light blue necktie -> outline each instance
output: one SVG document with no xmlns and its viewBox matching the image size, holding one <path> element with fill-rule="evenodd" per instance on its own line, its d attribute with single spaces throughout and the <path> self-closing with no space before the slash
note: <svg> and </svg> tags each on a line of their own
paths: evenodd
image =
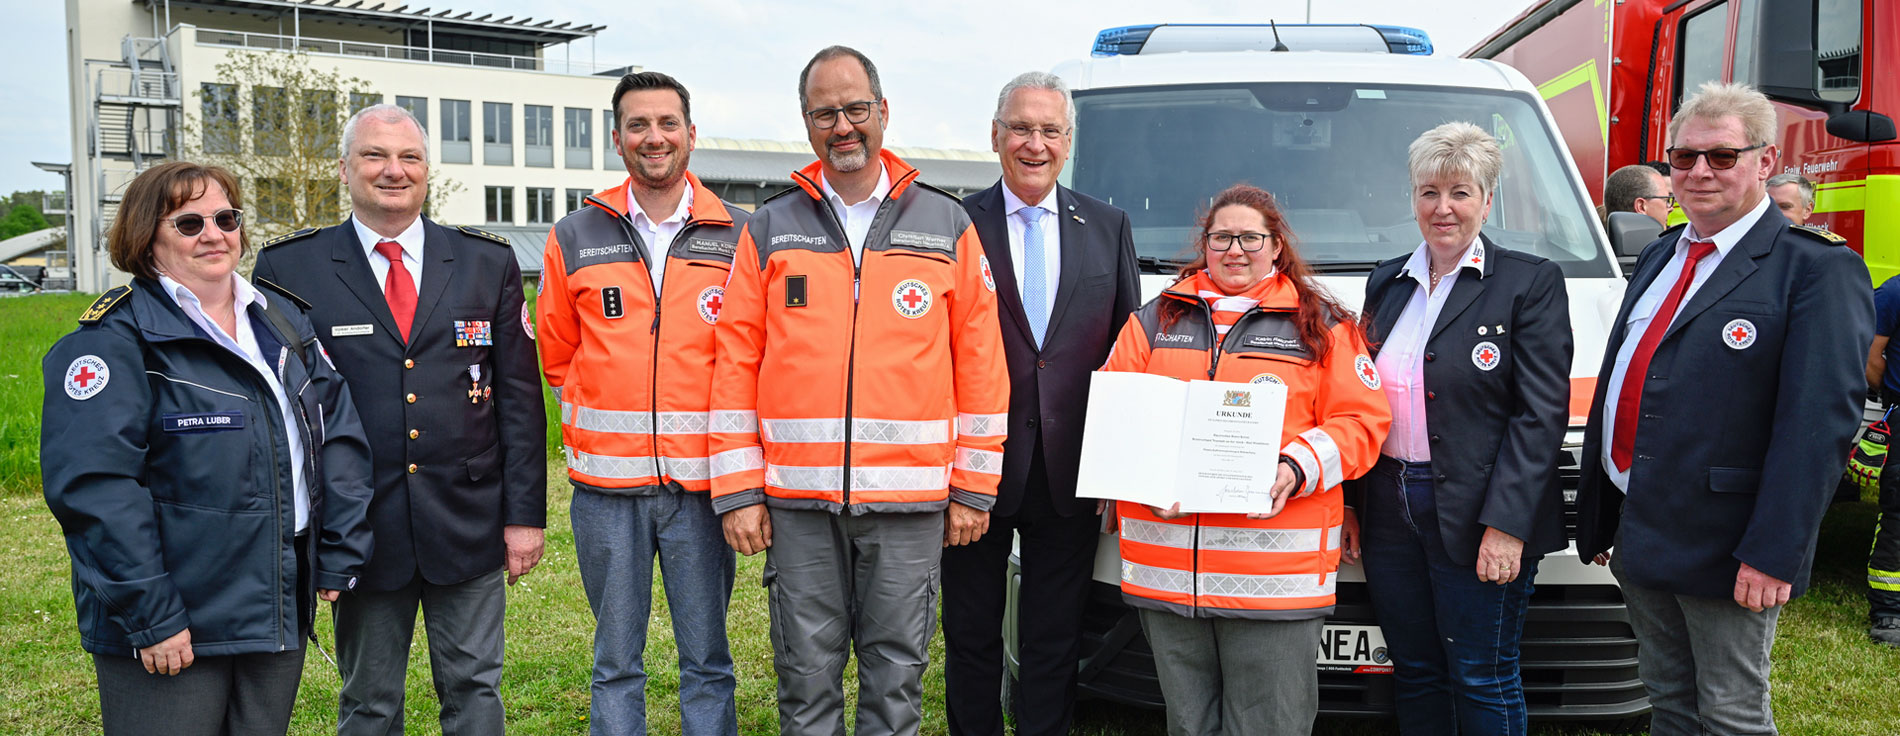
<svg viewBox="0 0 1900 736">
<path fill-rule="evenodd" d="M 1046 331 L 1048 319 L 1047 306 L 1047 278 L 1045 272 L 1045 264 L 1043 234 L 1038 224 L 1044 213 L 1042 208 L 1030 206 L 1017 211 L 1024 224 L 1023 237 L 1023 268 L 1022 301 L 1032 334 L 1038 347 L 1042 345 Z"/>
</svg>

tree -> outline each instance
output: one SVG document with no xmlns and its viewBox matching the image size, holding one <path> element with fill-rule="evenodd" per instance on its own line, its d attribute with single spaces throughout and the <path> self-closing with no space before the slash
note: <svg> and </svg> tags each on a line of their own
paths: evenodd
<svg viewBox="0 0 1900 736">
<path fill-rule="evenodd" d="M 225 167 L 242 181 L 246 228 L 253 244 L 302 228 L 327 226 L 341 221 L 348 209 L 347 195 L 338 174 L 343 126 L 355 111 L 384 99 L 363 79 L 344 76 L 334 68 L 317 68 L 303 51 L 232 51 L 215 69 L 214 79 L 195 91 L 200 103 L 195 111 L 187 106 L 180 144 L 185 159 Z M 431 169 L 427 186 L 432 202 L 455 195 L 461 186 Z M 254 262 L 255 248 L 245 255 L 244 270 Z"/>
<path fill-rule="evenodd" d="M 0 217 L 0 240 L 5 240 L 21 235 L 45 229 L 50 226 L 37 207 L 31 204 L 20 204 L 12 208 L 4 217 Z"/>
</svg>

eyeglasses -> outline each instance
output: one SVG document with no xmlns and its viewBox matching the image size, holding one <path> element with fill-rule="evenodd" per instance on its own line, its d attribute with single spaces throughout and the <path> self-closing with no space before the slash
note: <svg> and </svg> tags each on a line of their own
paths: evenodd
<svg viewBox="0 0 1900 736">
<path fill-rule="evenodd" d="M 1760 143 L 1742 148 L 1727 147 L 1701 150 L 1673 147 L 1666 150 L 1670 166 L 1679 170 L 1688 170 L 1694 168 L 1698 157 L 1706 157 L 1710 168 L 1716 170 L 1725 170 L 1733 168 L 1737 163 L 1741 153 L 1764 148 L 1767 143 Z"/>
<path fill-rule="evenodd" d="M 1643 197 L 1639 199 L 1657 200 L 1664 201 L 1669 208 L 1674 208 L 1677 203 L 1677 198 L 1672 194 L 1665 194 L 1663 195 L 1655 195 Z"/>
<path fill-rule="evenodd" d="M 1061 128 L 1053 126 L 1034 126 L 1023 123 L 1007 123 L 1000 120 L 995 121 L 1001 125 L 1015 138 L 1021 140 L 1026 140 L 1038 133 L 1045 141 L 1056 141 L 1069 132 L 1068 128 Z"/>
<path fill-rule="evenodd" d="M 196 237 L 203 231 L 207 216 L 199 214 L 191 213 L 167 219 L 179 234 L 185 237 Z M 210 218 L 219 230 L 228 233 L 239 231 L 243 221 L 243 210 L 228 208 L 213 213 Z"/>
<path fill-rule="evenodd" d="M 868 120 L 874 108 L 882 99 L 852 102 L 840 107 L 823 107 L 810 110 L 804 113 L 813 125 L 820 129 L 828 129 L 834 127 L 840 113 L 852 124 L 862 124 Z"/>
<path fill-rule="evenodd" d="M 1203 239 L 1209 249 L 1218 252 L 1224 252 L 1230 249 L 1237 241 L 1242 252 L 1259 252 L 1273 235 L 1264 233 L 1252 232 L 1234 234 L 1211 232 L 1204 235 Z"/>
</svg>

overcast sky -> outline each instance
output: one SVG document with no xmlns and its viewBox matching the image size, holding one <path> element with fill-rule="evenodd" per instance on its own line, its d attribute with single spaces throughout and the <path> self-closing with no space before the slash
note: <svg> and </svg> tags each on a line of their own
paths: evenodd
<svg viewBox="0 0 1900 736">
<path fill-rule="evenodd" d="M 626 0 L 537 0 L 533 17 L 607 26 L 596 39 L 573 44 L 574 57 L 614 65 L 632 64 L 678 76 L 692 92 L 695 122 L 700 136 L 803 140 L 796 109 L 796 76 L 813 51 L 837 42 L 861 49 L 878 65 L 891 109 L 890 144 L 988 150 L 988 123 L 998 88 L 1015 74 L 1087 55 L 1096 33 L 1108 27 L 1159 22 L 1303 22 L 1307 0 L 1046 0 L 1039 2 L 984 0 L 805 0 L 639 3 Z M 8 43 L 0 44 L 0 67 L 14 70 L 0 86 L 0 195 L 14 190 L 58 188 L 60 179 L 31 167 L 30 161 L 71 161 L 65 65 L 64 2 L 10 3 Z M 1532 4 L 1534 0 L 1313 0 L 1312 22 L 1360 22 L 1417 27 L 1429 33 L 1439 54 L 1457 55 Z M 520 0 L 452 0 L 437 7 L 507 15 L 521 12 Z"/>
</svg>

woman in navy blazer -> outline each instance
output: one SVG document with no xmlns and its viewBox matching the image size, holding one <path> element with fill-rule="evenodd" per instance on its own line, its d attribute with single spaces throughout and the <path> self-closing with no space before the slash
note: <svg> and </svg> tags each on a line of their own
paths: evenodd
<svg viewBox="0 0 1900 736">
<path fill-rule="evenodd" d="M 1395 667 L 1395 701 L 1404 734 L 1523 734 L 1528 717 L 1518 667 L 1518 643 L 1538 562 L 1544 554 L 1565 548 L 1557 468 L 1566 423 L 1572 344 L 1563 274 L 1555 262 L 1496 246 L 1481 234 L 1503 159 L 1495 138 L 1470 123 L 1452 122 L 1428 131 L 1411 145 L 1409 165 L 1413 203 L 1423 241 L 1412 254 L 1383 262 L 1367 277 L 1365 323 L 1394 420 L 1379 462 L 1349 497 L 1364 516 L 1362 543 L 1369 592 Z"/>
</svg>

